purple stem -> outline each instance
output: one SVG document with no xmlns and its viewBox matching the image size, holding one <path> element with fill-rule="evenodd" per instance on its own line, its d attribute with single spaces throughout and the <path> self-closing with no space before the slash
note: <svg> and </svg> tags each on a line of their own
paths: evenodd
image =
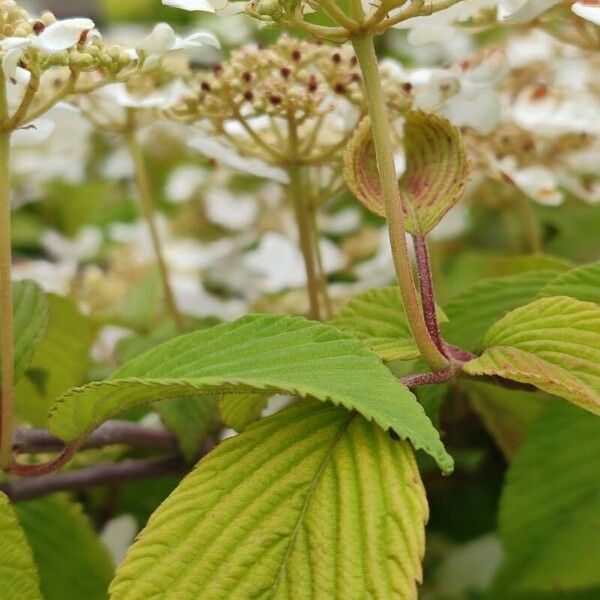
<svg viewBox="0 0 600 600">
<path fill-rule="evenodd" d="M 401 378 L 400 381 L 409 388 L 414 388 L 419 386 L 444 383 L 451 380 L 455 374 L 455 369 L 452 367 L 442 371 L 417 375 L 411 375 Z"/>
<path fill-rule="evenodd" d="M 429 333 L 436 346 L 444 356 L 447 356 L 446 346 L 443 340 L 438 321 L 437 316 L 435 296 L 429 254 L 425 238 L 421 236 L 413 235 L 414 246 L 420 289 L 422 305 L 426 326 Z"/>
</svg>

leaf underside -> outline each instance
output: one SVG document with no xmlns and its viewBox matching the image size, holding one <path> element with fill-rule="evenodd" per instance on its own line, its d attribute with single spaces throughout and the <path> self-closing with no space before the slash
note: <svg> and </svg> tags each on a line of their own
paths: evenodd
<svg viewBox="0 0 600 600">
<path fill-rule="evenodd" d="M 589 411 L 600 414 L 600 306 L 566 297 L 552 297 L 537 300 L 508 314 L 490 329 L 484 339 L 484 344 L 487 349 L 482 356 L 464 364 L 464 371 L 472 375 L 495 375 L 533 385 L 544 391 L 564 398 Z"/>
<path fill-rule="evenodd" d="M 7 497 L 0 491 L 0 598 L 13 599 L 42 600 L 39 586 L 38 577 L 32 554 L 20 525 Z"/>
<path fill-rule="evenodd" d="M 453 126 L 446 119 L 418 111 L 412 111 L 407 115 L 404 133 L 404 141 L 407 168 L 399 183 L 402 204 L 405 215 L 407 231 L 417 235 L 425 235 L 433 229 L 443 217 L 460 199 L 468 178 L 469 166 L 466 152 L 459 129 Z M 345 153 L 344 164 L 345 177 L 350 189 L 366 208 L 385 218 L 385 205 L 380 185 L 371 132 L 370 120 L 366 118 L 359 125 Z"/>
<path fill-rule="evenodd" d="M 219 402 L 219 412 L 224 423 L 229 427 L 234 429 L 239 432 L 244 431 L 250 424 L 259 419 L 263 410 L 268 405 L 268 395 L 264 394 L 251 394 L 227 394 L 222 397 Z"/>
<path fill-rule="evenodd" d="M 598 518 L 600 506 L 600 422 L 595 416 L 563 403 L 559 403 L 548 408 L 534 425 L 508 473 L 500 508 L 500 530 L 506 553 L 506 563 L 503 575 L 517 590 L 544 591 L 572 591 L 600 586 L 600 570 L 597 565 L 600 554 L 600 524 Z"/>
<path fill-rule="evenodd" d="M 424 526 L 429 511 L 411 447 L 404 442 L 394 441 L 388 434 L 360 417 L 328 404 L 303 402 L 258 422 L 243 433 L 227 441 L 199 463 L 155 513 L 128 554 L 111 587 L 111 600 L 134 600 L 152 598 L 224 600 L 340 598 L 355 600 L 369 598 L 416 599 L 416 584 L 421 578 L 421 560 L 424 550 Z"/>
<path fill-rule="evenodd" d="M 221 325 L 174 339 L 133 360 L 115 373 L 114 378 L 69 391 L 55 404 L 49 417 L 49 427 L 54 434 L 68 442 L 78 440 L 104 421 L 125 410 L 159 399 L 204 393 L 250 392 L 260 390 L 271 392 L 283 391 L 292 394 L 331 402 L 359 412 L 385 429 L 392 428 L 402 438 L 410 438 L 415 447 L 429 452 L 446 472 L 452 469 L 452 460 L 445 451 L 438 434 L 411 392 L 397 381 L 377 357 L 357 340 L 335 328 L 298 317 L 267 315 L 251 315 L 235 322 Z"/>
</svg>

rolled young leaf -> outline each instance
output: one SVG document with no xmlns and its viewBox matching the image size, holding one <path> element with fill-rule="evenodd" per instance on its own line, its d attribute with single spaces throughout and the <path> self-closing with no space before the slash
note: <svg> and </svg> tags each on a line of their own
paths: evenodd
<svg viewBox="0 0 600 600">
<path fill-rule="evenodd" d="M 404 144 L 406 156 L 406 170 L 399 183 L 407 231 L 419 235 L 426 235 L 438 224 L 443 217 L 460 199 L 468 179 L 469 167 L 468 159 L 459 129 L 443 118 L 414 110 L 407 115 L 404 133 Z M 346 151 L 344 159 L 344 173 L 348 186 L 365 207 L 376 214 L 385 217 L 385 207 L 380 185 L 372 138 L 370 121 L 367 117 L 359 125 Z"/>
</svg>

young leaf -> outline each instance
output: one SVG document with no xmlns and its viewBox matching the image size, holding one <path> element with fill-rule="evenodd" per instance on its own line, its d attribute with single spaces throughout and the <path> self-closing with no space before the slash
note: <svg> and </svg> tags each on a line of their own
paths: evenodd
<svg viewBox="0 0 600 600">
<path fill-rule="evenodd" d="M 509 276 L 485 279 L 470 286 L 450 302 L 446 308 L 449 322 L 442 327 L 444 333 L 448 340 L 461 347 L 471 351 L 479 350 L 484 335 L 493 324 L 507 313 L 534 300 L 542 288 L 557 277 L 556 272 L 549 270 L 542 270 L 523 273 Z"/>
<path fill-rule="evenodd" d="M 544 297 L 557 296 L 568 296 L 583 301 L 593 302 L 600 305 L 600 262 L 596 262 L 591 264 L 581 266 L 571 270 L 559 276 L 545 286 L 540 292 L 540 296 Z"/>
<path fill-rule="evenodd" d="M 14 372 L 15 382 L 21 379 L 30 363 L 36 349 L 44 338 L 48 321 L 48 304 L 46 296 L 39 286 L 31 281 L 13 282 L 12 291 L 14 310 Z"/>
<path fill-rule="evenodd" d="M 16 388 L 16 398 L 17 412 L 22 419 L 36 426 L 45 426 L 48 409 L 53 401 L 70 388 L 81 384 L 89 363 L 89 353 L 94 337 L 95 329 L 91 321 L 82 315 L 71 300 L 50 294 L 48 298 L 50 317 L 47 334 L 33 356 L 29 370 Z"/>
<path fill-rule="evenodd" d="M 83 514 L 79 506 L 63 498 L 51 496 L 18 504 L 15 510 L 33 553 L 39 571 L 40 585 L 45 600 L 63 600 L 67 598 L 84 598 L 88 600 L 104 600 L 107 596 L 108 586 L 113 575 L 113 565 L 107 550 L 93 530 L 88 520 Z"/>
<path fill-rule="evenodd" d="M 386 361 L 403 360 L 412 360 L 419 358 L 420 354 L 409 327 L 397 286 L 370 290 L 355 297 L 331 320 L 330 324 L 349 333 L 360 340 L 381 358 Z M 440 310 L 441 321 L 447 320 Z"/>
<path fill-rule="evenodd" d="M 247 393 L 248 394 L 227 394 L 222 397 L 219 402 L 219 411 L 222 419 L 225 424 L 239 432 L 243 431 L 252 423 L 260 418 L 262 411 L 268 404 L 268 395 Z"/>
<path fill-rule="evenodd" d="M 130 551 L 111 586 L 112 600 L 140 600 L 152 597 L 171 597 L 180 599 L 243 600 L 250 598 L 329 598 L 362 599 L 366 597 L 408 599 L 416 598 L 416 582 L 421 580 L 421 560 L 424 550 L 424 526 L 429 511 L 411 447 L 407 443 L 394 441 L 388 434 L 359 416 L 329 405 L 304 401 L 255 424 L 241 434 L 223 443 L 199 464 L 152 516 L 148 525 Z"/>
<path fill-rule="evenodd" d="M 516 590 L 563 591 L 576 590 L 600 586 L 600 570 L 597 565 L 600 554 L 600 533 L 598 529 L 598 512 L 600 505 L 600 420 L 591 414 L 561 403 L 548 408 L 532 428 L 523 447 L 509 470 L 500 508 L 500 530 L 506 553 L 505 573 Z"/>
<path fill-rule="evenodd" d="M 459 129 L 453 126 L 446 119 L 414 110 L 407 115 L 404 134 L 407 168 L 399 183 L 406 220 L 406 227 L 408 232 L 424 235 L 433 229 L 443 217 L 459 200 L 468 179 L 469 164 Z M 349 187 L 359 200 L 372 212 L 385 217 L 385 208 L 380 186 L 371 133 L 370 121 L 367 117 L 358 127 L 346 151 L 344 161 L 344 173 Z"/>
<path fill-rule="evenodd" d="M 464 371 L 473 375 L 495 375 L 533 385 L 547 392 L 564 398 L 596 414 L 600 414 L 600 306 L 566 297 L 553 297 L 538 300 L 511 312 L 493 326 L 485 336 L 484 345 L 488 348 L 482 356 L 464 364 Z"/>
<path fill-rule="evenodd" d="M 20 525 L 7 497 L 0 491 L 0 530 L 1 534 L 0 551 L 0 598 L 13 599 L 42 600 L 37 573 L 32 554 Z"/>
<path fill-rule="evenodd" d="M 49 429 L 68 443 L 84 436 L 102 422 L 127 409 L 160 399 L 205 393 L 249 392 L 259 390 L 270 392 L 281 391 L 340 404 L 350 410 L 356 410 L 385 429 L 392 428 L 403 438 L 410 438 L 415 447 L 424 449 L 436 459 L 444 471 L 452 470 L 452 461 L 445 451 L 438 434 L 411 392 L 396 380 L 375 355 L 354 338 L 335 328 L 298 317 L 269 315 L 250 315 L 239 320 L 176 338 L 131 361 L 115 373 L 111 379 L 72 390 L 55 403 L 49 417 Z"/>
</svg>

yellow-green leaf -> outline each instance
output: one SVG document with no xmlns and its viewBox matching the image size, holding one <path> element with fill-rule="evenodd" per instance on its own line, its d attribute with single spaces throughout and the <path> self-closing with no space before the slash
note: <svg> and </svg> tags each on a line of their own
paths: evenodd
<svg viewBox="0 0 600 600">
<path fill-rule="evenodd" d="M 312 402 L 302 402 L 257 423 L 238 436 L 226 441 L 198 464 L 154 514 L 130 550 L 111 587 L 112 600 L 142 600 L 167 597 L 182 600 L 247 600 L 251 598 L 295 599 L 304 598 L 343 598 L 347 600 L 416 598 L 416 586 L 421 577 L 421 560 L 424 550 L 424 527 L 428 512 L 425 495 L 410 445 L 393 440 L 388 434 L 359 416 L 335 407 Z"/>
<path fill-rule="evenodd" d="M 355 297 L 330 321 L 331 325 L 349 333 L 360 340 L 385 361 L 401 360 L 413 360 L 419 357 L 420 353 L 412 336 L 397 287 L 387 287 L 370 290 Z M 439 310 L 439 315 L 442 321 L 447 320 L 443 312 Z"/>
<path fill-rule="evenodd" d="M 14 375 L 15 381 L 20 380 L 30 363 L 36 349 L 42 341 L 46 332 L 48 321 L 48 304 L 46 296 L 39 286 L 31 281 L 19 281 L 13 283 L 12 292 L 14 311 L 13 319 L 14 327 Z"/>
<path fill-rule="evenodd" d="M 396 379 L 374 354 L 353 337 L 335 328 L 298 317 L 273 315 L 250 315 L 239 320 L 176 338 L 127 363 L 108 380 L 72 390 L 54 404 L 49 419 L 49 428 L 56 435 L 69 442 L 79 439 L 104 421 L 127 409 L 163 399 L 208 393 L 253 392 L 259 390 L 273 393 L 278 391 L 340 404 L 350 410 L 356 410 L 385 429 L 392 428 L 403 438 L 410 438 L 414 445 L 431 454 L 445 471 L 452 470 L 452 460 L 445 451 L 437 432 L 412 393 Z"/>
<path fill-rule="evenodd" d="M 467 363 L 464 367 L 465 372 L 474 375 L 495 375 L 533 385 L 547 392 L 564 398 L 596 414 L 600 414 L 600 306 L 563 296 L 540 299 L 513 311 L 491 327 L 484 339 L 484 344 L 487 349 L 482 356 Z"/>
<path fill-rule="evenodd" d="M 404 140 L 407 167 L 399 183 L 407 230 L 412 233 L 425 235 L 435 227 L 443 217 L 460 199 L 468 178 L 469 167 L 467 155 L 459 129 L 453 126 L 446 119 L 414 110 L 408 114 L 405 125 Z M 385 217 L 385 206 L 379 180 L 369 119 L 367 118 L 359 125 L 345 153 L 344 172 L 349 188 L 364 205 L 374 213 Z"/>
<path fill-rule="evenodd" d="M 584 301 L 593 302 L 600 305 L 600 262 L 596 262 L 591 264 L 581 266 L 562 274 L 546 285 L 540 292 L 540 296 L 544 297 L 557 296 L 569 296 Z"/>
<path fill-rule="evenodd" d="M 226 394 L 219 400 L 219 411 L 222 419 L 225 424 L 239 432 L 243 431 L 252 423 L 260 418 L 263 409 L 267 406 L 268 400 L 268 395 L 264 394 L 253 394 Z"/>
<path fill-rule="evenodd" d="M 39 588 L 38 576 L 31 550 L 28 545 L 23 531 L 7 497 L 0 491 L 0 598 L 8 600 L 16 599 L 31 600 L 43 600 Z"/>
</svg>

